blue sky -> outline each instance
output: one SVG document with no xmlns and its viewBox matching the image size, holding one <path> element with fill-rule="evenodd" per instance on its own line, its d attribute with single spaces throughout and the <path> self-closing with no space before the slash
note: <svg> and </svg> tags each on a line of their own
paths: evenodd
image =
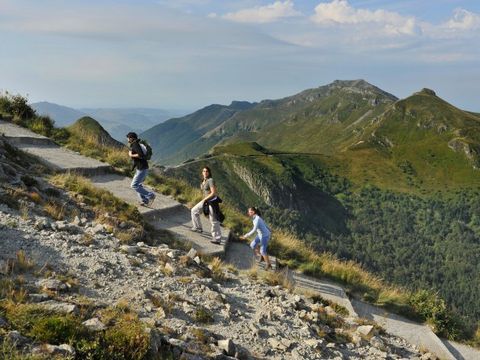
<svg viewBox="0 0 480 360">
<path fill-rule="evenodd" d="M 27 95 L 32 103 L 44 100 L 74 107 L 151 107 L 192 110 L 213 103 L 227 104 L 234 100 L 256 101 L 287 96 L 305 89 L 327 84 L 336 79 L 364 79 L 399 97 L 405 97 L 424 87 L 432 88 L 443 98 L 461 108 L 480 112 L 479 93 L 480 73 L 480 0 L 412 0 L 394 1 L 372 0 L 238 0 L 233 1 L 207 0 L 82 0 L 0 0 L 0 90 Z"/>
</svg>

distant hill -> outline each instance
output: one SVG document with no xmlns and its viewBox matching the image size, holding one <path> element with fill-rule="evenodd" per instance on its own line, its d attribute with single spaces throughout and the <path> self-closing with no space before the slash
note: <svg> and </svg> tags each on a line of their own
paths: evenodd
<svg viewBox="0 0 480 360">
<path fill-rule="evenodd" d="M 84 116 L 89 116 L 97 120 L 112 137 L 120 141 L 124 141 L 126 132 L 134 131 L 139 133 L 170 118 L 176 114 L 176 112 L 161 109 L 147 108 L 88 108 L 76 109 L 47 102 L 40 102 L 31 104 L 32 108 L 40 115 L 47 115 L 54 119 L 57 127 L 63 127 L 71 125 L 78 119 Z"/>
<path fill-rule="evenodd" d="M 125 134 L 132 130 L 139 133 L 156 125 L 161 123 L 175 115 L 169 111 L 161 109 L 145 108 L 82 108 L 81 110 L 99 121 L 112 136 L 118 140 L 123 141 L 125 138 Z"/>
<path fill-rule="evenodd" d="M 47 115 L 54 120 L 57 127 L 65 127 L 70 125 L 78 119 L 88 114 L 79 110 L 64 106 L 52 103 L 46 102 L 38 102 L 30 105 L 39 115 Z"/>
<path fill-rule="evenodd" d="M 90 142 L 106 146 L 118 148 L 123 148 L 126 146 L 118 141 L 112 138 L 106 130 L 94 119 L 90 117 L 82 117 L 73 124 L 67 128 L 73 137 L 75 137 L 81 141 Z"/>
<path fill-rule="evenodd" d="M 255 103 L 234 101 L 228 106 L 214 104 L 201 109 L 193 113 L 183 117 L 171 119 L 150 129 L 142 133 L 141 137 L 149 141 L 154 149 L 154 159 L 161 163 L 173 163 L 180 162 L 191 157 L 195 157 L 208 151 L 211 147 L 215 145 L 216 141 L 200 143 L 198 142 L 203 136 L 239 113 L 247 110 L 255 106 Z M 195 143 L 194 147 L 191 143 Z"/>
</svg>

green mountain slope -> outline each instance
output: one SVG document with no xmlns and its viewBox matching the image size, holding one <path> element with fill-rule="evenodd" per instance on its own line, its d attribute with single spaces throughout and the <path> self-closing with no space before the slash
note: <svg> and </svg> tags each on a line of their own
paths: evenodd
<svg viewBox="0 0 480 360">
<path fill-rule="evenodd" d="M 397 98 L 370 84 L 363 80 L 345 81 L 337 81 L 315 89 L 310 89 L 293 96 L 274 101 L 264 101 L 251 110 L 243 112 L 234 118 L 230 119 L 209 135 L 218 138 L 222 135 L 224 139 L 229 138 L 229 142 L 235 141 L 239 136 L 244 138 L 246 134 L 262 145 L 279 150 L 287 151 L 321 153 L 327 154 L 337 152 L 347 145 L 352 144 L 362 133 L 363 128 L 384 112 L 387 107 L 395 102 Z"/>
<path fill-rule="evenodd" d="M 141 135 L 151 142 L 157 154 L 155 159 L 164 164 L 173 164 L 201 155 L 217 144 L 224 142 L 235 142 L 239 140 L 254 140 L 266 146 L 281 150 L 294 151 L 326 152 L 333 151 L 332 144 L 341 143 L 365 123 L 369 122 L 384 111 L 385 107 L 397 100 L 394 96 L 362 80 L 353 81 L 336 81 L 331 84 L 313 89 L 306 90 L 298 94 L 277 100 L 265 100 L 257 104 L 233 102 L 230 106 L 212 105 L 182 118 L 172 119 L 145 132 Z"/>
<path fill-rule="evenodd" d="M 239 112 L 252 107 L 255 105 L 247 102 L 232 102 L 230 106 L 218 105 L 211 105 L 184 117 L 180 118 L 171 119 L 144 132 L 140 136 L 151 144 L 154 150 L 153 155 L 153 159 L 163 164 L 169 164 L 182 161 L 199 155 L 208 151 L 215 144 L 209 142 L 197 144 L 192 147 L 191 144 L 201 138 L 202 136 Z"/>
<path fill-rule="evenodd" d="M 268 150 L 255 143 L 241 143 L 214 148 L 213 157 L 167 169 L 168 175 L 185 180 L 198 187 L 201 168 L 207 164 L 211 169 L 221 196 L 244 212 L 249 205 L 261 206 L 268 223 L 292 232 L 299 236 L 317 252 L 329 251 L 345 259 L 353 259 L 387 280 L 412 289 L 431 289 L 439 292 L 451 308 L 456 309 L 472 324 L 480 319 L 480 310 L 477 305 L 480 289 L 480 192 L 476 190 L 466 190 L 444 195 L 433 193 L 428 196 L 420 196 L 409 193 L 381 189 L 371 185 L 358 183 L 339 175 L 343 168 L 331 166 L 338 160 L 333 156 L 277 153 Z"/>
<path fill-rule="evenodd" d="M 338 161 L 343 164 L 345 176 L 364 183 L 372 182 L 381 187 L 426 193 L 436 190 L 450 190 L 458 188 L 478 188 L 480 181 L 478 170 L 480 162 L 480 117 L 454 107 L 435 95 L 433 91 L 425 89 L 397 102 L 363 130 L 362 137 L 345 151 L 337 154 Z"/>
<path fill-rule="evenodd" d="M 70 134 L 71 138 L 75 139 L 75 138 L 82 142 L 92 142 L 101 146 L 113 147 L 120 149 L 125 147 L 125 145 L 116 140 L 112 138 L 106 130 L 94 119 L 86 116 L 79 119 L 73 124 L 66 128 Z"/>
</svg>

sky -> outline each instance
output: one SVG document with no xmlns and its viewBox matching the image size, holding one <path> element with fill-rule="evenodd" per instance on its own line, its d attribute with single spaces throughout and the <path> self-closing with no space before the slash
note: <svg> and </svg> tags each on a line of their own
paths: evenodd
<svg viewBox="0 0 480 360">
<path fill-rule="evenodd" d="M 228 104 L 234 100 L 256 101 L 281 98 L 337 80 L 363 79 L 401 98 L 427 87 L 454 105 L 467 110 L 480 112 L 480 0 L 278 0 L 41 0 L 0 0 L 0 91 L 28 96 L 29 102 L 46 101 L 73 107 L 145 107 L 193 110 L 213 103 Z"/>
</svg>

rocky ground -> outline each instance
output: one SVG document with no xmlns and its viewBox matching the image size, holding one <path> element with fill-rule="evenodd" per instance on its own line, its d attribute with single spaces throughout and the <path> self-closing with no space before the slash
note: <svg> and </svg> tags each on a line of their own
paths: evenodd
<svg viewBox="0 0 480 360">
<path fill-rule="evenodd" d="M 170 358 L 199 359 L 371 359 L 434 358 L 429 354 L 424 354 L 401 339 L 385 334 L 383 330 L 374 324 L 349 317 L 342 309 L 318 298 L 297 294 L 283 283 L 282 275 L 255 270 L 241 272 L 216 260 L 201 258 L 193 249 L 189 251 L 175 249 L 160 237 L 154 247 L 141 242 L 126 244 L 112 234 L 108 226 L 95 221 L 94 210 L 60 189 L 56 189 L 43 178 L 31 175 L 35 164 L 8 151 L 0 141 L 0 277 L 3 283 L 10 278 L 20 279 L 24 297 L 16 301 L 34 303 L 57 312 L 72 314 L 82 319 L 84 326 L 92 331 L 103 331 L 112 325 L 99 315 L 101 310 L 121 304 L 130 308 L 142 323 L 150 339 L 149 358 L 160 358 L 160 350 L 167 346 Z M 43 342 L 16 331 L 16 325 L 0 312 L 0 344 L 8 338 L 21 351 L 40 355 L 76 358 L 76 349 L 69 344 Z M 63 220 L 55 220 L 45 214 L 44 205 L 34 199 L 47 192 L 52 193 L 75 215 Z M 88 312 L 82 311 L 86 303 L 90 307 Z M 9 296 L 4 292 L 0 303 Z"/>
</svg>

